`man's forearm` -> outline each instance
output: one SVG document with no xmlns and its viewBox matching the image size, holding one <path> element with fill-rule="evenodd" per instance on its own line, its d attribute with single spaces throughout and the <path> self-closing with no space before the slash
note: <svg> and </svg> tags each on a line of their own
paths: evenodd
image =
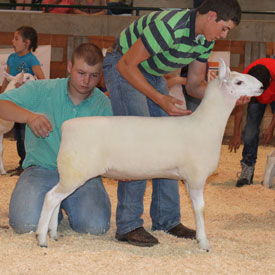
<svg viewBox="0 0 275 275">
<path fill-rule="evenodd" d="M 14 121 L 20 123 L 26 123 L 31 112 L 27 110 L 20 107 L 14 103 L 10 101 L 6 100 L 0 100 L 0 118 L 9 121 Z"/>
<path fill-rule="evenodd" d="M 187 79 L 186 90 L 188 94 L 189 95 L 196 98 L 202 99 L 204 95 L 205 90 L 207 85 L 207 82 L 205 81 L 203 81 L 195 85 L 188 84 L 188 80 Z"/>
</svg>

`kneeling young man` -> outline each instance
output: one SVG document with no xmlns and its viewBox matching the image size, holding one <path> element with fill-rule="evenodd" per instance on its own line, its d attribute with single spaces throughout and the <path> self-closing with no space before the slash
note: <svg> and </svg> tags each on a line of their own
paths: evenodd
<svg viewBox="0 0 275 275">
<path fill-rule="evenodd" d="M 57 169 L 57 158 L 61 137 L 61 127 L 64 121 L 77 117 L 94 116 L 112 116 L 112 110 L 109 100 L 100 90 L 96 88 L 101 76 L 103 57 L 101 50 L 95 45 L 88 43 L 79 46 L 75 49 L 71 61 L 68 65 L 68 71 L 70 75 L 69 78 L 34 81 L 25 84 L 18 89 L 14 89 L 0 95 L 0 118 L 27 124 L 25 141 L 26 155 L 23 165 L 24 171 L 21 175 L 12 194 L 9 213 L 11 226 L 18 233 L 24 233 L 36 230 L 46 193 L 54 187 L 59 181 L 59 175 Z M 110 228 L 110 200 L 99 176 L 88 181 L 62 202 L 61 207 L 67 212 L 71 228 L 79 233 L 102 234 Z M 60 210 L 59 221 L 63 218 Z"/>
</svg>

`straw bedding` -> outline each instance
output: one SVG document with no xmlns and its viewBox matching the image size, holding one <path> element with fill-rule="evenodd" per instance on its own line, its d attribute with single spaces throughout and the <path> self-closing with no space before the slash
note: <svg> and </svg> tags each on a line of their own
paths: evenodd
<svg viewBox="0 0 275 275">
<path fill-rule="evenodd" d="M 207 253 L 198 249 L 196 241 L 178 239 L 163 232 L 152 232 L 159 239 L 160 244 L 152 248 L 141 248 L 118 242 L 114 239 L 116 229 L 115 222 L 116 192 L 117 181 L 104 179 L 105 186 L 110 196 L 112 207 L 111 228 L 104 236 L 95 236 L 75 233 L 70 229 L 66 217 L 59 227 L 59 242 L 49 241 L 49 248 L 41 248 L 37 246 L 34 233 L 19 235 L 13 232 L 8 223 L 8 211 L 10 197 L 18 177 L 7 175 L 0 177 L 0 274 L 209 274 L 274 274 L 275 270 L 275 189 L 267 189 L 261 185 L 267 155 L 274 147 L 270 146 L 266 147 L 260 146 L 254 181 L 254 185 L 241 188 L 235 188 L 236 174 L 240 169 L 241 148 L 237 153 L 229 153 L 227 147 L 223 144 L 220 163 L 216 171 L 208 180 L 205 190 L 205 216 L 206 230 L 211 246 L 211 251 Z M 187 226 L 194 228 L 195 222 L 191 204 L 184 185 L 180 183 L 182 222 Z M 12 139 L 4 138 L 4 161 L 6 170 L 16 168 L 18 161 L 15 144 Z M 149 231 L 151 224 L 149 213 L 151 190 L 151 185 L 149 181 L 145 197 L 144 226 Z"/>
</svg>

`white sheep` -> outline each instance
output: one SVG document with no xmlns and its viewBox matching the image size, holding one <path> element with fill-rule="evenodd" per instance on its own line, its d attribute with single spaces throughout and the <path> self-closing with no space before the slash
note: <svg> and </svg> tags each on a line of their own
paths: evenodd
<svg viewBox="0 0 275 275">
<path fill-rule="evenodd" d="M 179 180 L 183 180 L 190 195 L 196 219 L 196 237 L 200 248 L 209 251 L 209 244 L 205 232 L 203 215 L 204 209 L 203 191 L 206 180 L 217 168 L 224 131 L 229 116 L 238 98 L 243 95 L 254 96 L 260 95 L 262 91 L 262 84 L 252 76 L 226 70 L 225 64 L 221 60 L 219 79 L 212 80 L 208 85 L 203 100 L 195 112 L 188 116 L 176 117 L 91 117 L 77 118 L 64 122 L 62 129 L 62 138 L 57 162 L 60 179 L 58 184 L 47 193 L 44 203 L 36 233 L 38 244 L 43 247 L 47 247 L 47 232 L 49 231 L 50 237 L 57 240 L 57 226 L 58 214 L 61 201 L 90 179 L 99 175 L 110 178 L 119 179 L 132 179 L 169 178 Z"/>
<path fill-rule="evenodd" d="M 267 157 L 266 166 L 264 176 L 263 185 L 268 188 L 272 188 L 274 186 L 275 168 L 275 151 L 274 149 Z"/>
<path fill-rule="evenodd" d="M 28 73 L 24 73 L 22 70 L 22 72 L 16 75 L 17 76 L 12 76 L 4 71 L 4 76 L 6 77 L 9 82 L 4 92 L 16 88 L 15 84 L 23 84 L 31 80 L 35 80 L 34 76 Z M 3 140 L 4 134 L 8 132 L 12 129 L 14 125 L 14 121 L 8 121 L 1 119 L 0 120 L 0 171 L 2 175 L 6 174 L 3 163 Z"/>
</svg>

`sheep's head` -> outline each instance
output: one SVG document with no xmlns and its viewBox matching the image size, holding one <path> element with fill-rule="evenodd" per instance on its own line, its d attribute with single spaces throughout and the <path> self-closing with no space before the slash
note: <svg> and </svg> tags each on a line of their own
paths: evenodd
<svg viewBox="0 0 275 275">
<path fill-rule="evenodd" d="M 248 97 L 256 96 L 260 96 L 263 91 L 263 86 L 261 82 L 254 77 L 250 75 L 236 72 L 231 72 L 229 68 L 228 67 L 227 68 L 223 59 L 220 59 L 219 74 L 219 79 L 221 90 L 230 96 L 237 100 L 238 99 L 242 96 L 250 96 Z"/>
<path fill-rule="evenodd" d="M 22 73 L 17 74 L 14 78 L 15 82 L 22 85 L 23 84 L 29 81 L 34 80 L 35 80 L 35 78 L 32 74 L 28 73 L 24 73 L 24 71 L 20 72 Z"/>
<path fill-rule="evenodd" d="M 27 73 L 23 73 L 23 78 L 20 78 L 20 81 L 22 81 L 22 84 L 27 83 L 25 82 L 31 81 L 36 79 L 35 76 L 34 76 L 31 74 Z"/>
<path fill-rule="evenodd" d="M 37 79 L 31 74 L 27 73 L 24 73 L 22 70 L 22 72 L 17 74 L 16 76 L 12 76 L 6 72 L 4 72 L 4 76 L 6 77 L 9 82 L 9 83 L 5 91 L 10 90 L 8 89 L 12 89 L 16 87 L 17 87 L 16 83 L 19 86 L 24 84 L 25 83 L 29 81 Z"/>
</svg>

